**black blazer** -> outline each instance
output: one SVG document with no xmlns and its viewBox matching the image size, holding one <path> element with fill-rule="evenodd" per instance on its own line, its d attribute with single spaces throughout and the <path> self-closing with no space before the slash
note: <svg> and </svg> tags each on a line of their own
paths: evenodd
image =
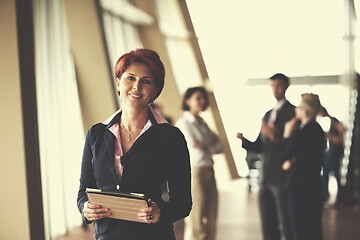
<svg viewBox="0 0 360 240">
<path fill-rule="evenodd" d="M 301 188 L 307 192 L 313 193 L 308 195 L 321 194 L 321 186 L 320 182 L 321 170 L 326 143 L 325 134 L 320 126 L 316 121 L 310 122 L 301 128 L 299 128 L 292 134 L 290 138 L 284 139 L 283 143 L 285 150 L 283 154 L 283 160 L 288 160 L 294 158 L 297 160 L 292 164 L 287 177 L 285 186 L 289 188 L 297 189 Z M 314 191 L 311 192 L 312 188 Z"/>
<path fill-rule="evenodd" d="M 282 164 L 283 162 L 281 157 L 282 151 L 283 153 L 282 143 L 284 128 L 285 123 L 293 118 L 295 114 L 295 108 L 290 102 L 286 101 L 277 114 L 276 121 L 275 119 L 274 125 L 276 129 L 275 136 L 276 141 L 274 141 L 265 136 L 260 132 L 255 142 L 251 142 L 245 138 L 242 144 L 242 147 L 249 151 L 261 153 L 262 164 L 261 168 L 260 183 L 264 185 L 265 184 L 269 184 L 279 186 L 283 186 L 285 179 L 285 171 L 282 170 Z M 270 110 L 264 115 L 263 119 L 267 122 L 270 116 L 271 110 Z"/>
<path fill-rule="evenodd" d="M 114 124 L 120 121 L 121 112 L 114 117 L 108 125 L 99 123 L 91 127 L 87 134 L 83 155 L 81 175 L 77 203 L 79 210 L 82 214 L 84 203 L 88 200 L 85 192 L 86 188 L 97 188 L 110 191 L 116 191 L 119 186 L 121 191 L 143 193 L 159 205 L 161 212 L 160 222 L 155 224 L 148 224 L 136 223 L 107 218 L 95 221 L 95 234 L 98 239 L 124 239 L 128 240 L 135 239 L 174 239 L 172 223 L 187 216 L 191 209 L 192 204 L 191 193 L 191 174 L 189 156 L 186 142 L 183 135 L 179 129 L 168 124 L 158 124 L 150 110 L 149 117 L 153 125 L 137 139 L 127 153 L 121 158 L 121 162 L 124 166 L 121 182 L 117 179 L 114 166 L 114 146 L 116 139 L 109 129 Z M 161 197 L 162 193 L 161 186 L 166 178 L 169 184 L 170 196 L 169 202 L 164 202 Z"/>
<path fill-rule="evenodd" d="M 322 129 L 318 123 L 313 121 L 298 129 L 292 134 L 290 138 L 284 139 L 285 152 L 283 156 L 284 160 L 289 160 L 295 157 L 295 161 L 290 168 L 286 179 L 285 186 L 287 190 L 287 199 L 290 222 L 292 225 L 294 239 L 311 239 L 322 240 L 322 225 L 321 221 L 322 217 L 322 192 L 321 169 L 326 142 L 325 135 Z"/>
</svg>

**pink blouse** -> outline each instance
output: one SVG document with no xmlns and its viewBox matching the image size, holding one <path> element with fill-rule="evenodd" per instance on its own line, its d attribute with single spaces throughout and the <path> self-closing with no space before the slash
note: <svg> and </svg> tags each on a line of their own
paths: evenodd
<svg viewBox="0 0 360 240">
<path fill-rule="evenodd" d="M 112 125 L 109 129 L 114 135 L 116 137 L 115 146 L 115 164 L 114 162 L 115 169 L 119 182 L 121 182 L 121 180 L 123 172 L 123 165 L 121 165 L 120 160 L 123 155 L 124 155 L 123 150 L 121 144 L 120 127 L 119 123 Z M 167 121 L 162 117 L 156 111 L 151 108 L 150 109 L 155 119 L 159 124 L 163 123 L 167 123 Z M 135 141 L 153 125 L 149 119 L 142 130 L 139 135 L 135 140 Z M 114 116 L 115 115 L 122 111 L 121 109 L 104 122 L 105 124 L 109 122 Z"/>
</svg>

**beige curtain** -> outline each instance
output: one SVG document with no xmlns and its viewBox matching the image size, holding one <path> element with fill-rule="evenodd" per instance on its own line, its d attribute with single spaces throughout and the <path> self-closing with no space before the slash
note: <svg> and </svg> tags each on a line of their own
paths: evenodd
<svg viewBox="0 0 360 240">
<path fill-rule="evenodd" d="M 79 183 L 80 169 L 84 137 L 74 65 L 68 42 L 62 0 L 34 0 L 34 14 L 36 61 L 36 75 L 39 133 L 42 179 L 46 235 L 47 239 L 63 234 L 82 223 L 82 219 L 76 207 L 76 200 Z"/>
</svg>

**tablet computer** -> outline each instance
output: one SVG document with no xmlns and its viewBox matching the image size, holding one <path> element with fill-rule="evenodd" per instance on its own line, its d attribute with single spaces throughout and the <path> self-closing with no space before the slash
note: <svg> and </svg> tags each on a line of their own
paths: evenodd
<svg viewBox="0 0 360 240">
<path fill-rule="evenodd" d="M 148 203 L 146 199 L 144 194 L 136 193 L 125 193 L 105 191 L 98 189 L 87 188 L 86 193 L 88 197 L 90 203 L 100 205 L 105 208 L 109 208 L 111 212 L 110 218 L 120 219 L 123 220 L 137 222 L 148 223 L 137 219 L 137 216 L 140 210 L 148 207 Z"/>
</svg>

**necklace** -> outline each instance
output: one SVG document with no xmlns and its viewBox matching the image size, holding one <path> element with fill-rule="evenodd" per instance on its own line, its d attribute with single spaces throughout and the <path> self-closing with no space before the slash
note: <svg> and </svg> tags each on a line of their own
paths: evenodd
<svg viewBox="0 0 360 240">
<path fill-rule="evenodd" d="M 125 125 L 121 124 L 121 127 L 125 130 L 128 135 L 127 139 L 128 143 L 131 139 L 131 135 L 137 132 L 139 130 L 137 129 L 133 132 L 132 133 L 127 130 L 124 126 Z"/>
</svg>

